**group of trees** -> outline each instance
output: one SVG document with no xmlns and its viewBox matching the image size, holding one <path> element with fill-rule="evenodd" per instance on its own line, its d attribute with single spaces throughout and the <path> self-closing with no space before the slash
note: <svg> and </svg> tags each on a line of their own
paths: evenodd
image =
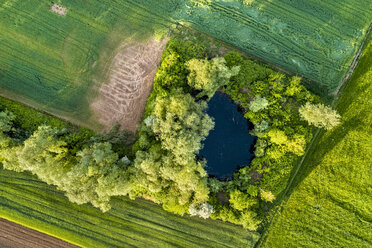
<svg viewBox="0 0 372 248">
<path fill-rule="evenodd" d="M 204 45 L 178 39 L 171 39 L 163 55 L 161 64 L 155 78 L 154 87 L 147 104 L 144 119 L 140 126 L 138 139 L 132 148 L 133 136 L 115 126 L 109 134 L 90 136 L 80 136 L 70 130 L 40 124 L 37 129 L 28 129 L 14 124 L 17 117 L 9 111 L 0 111 L 0 162 L 5 169 L 17 171 L 29 171 L 48 184 L 56 185 L 71 201 L 79 204 L 90 203 L 104 211 L 110 210 L 109 200 L 113 196 L 128 195 L 133 199 L 137 197 L 147 198 L 162 205 L 164 209 L 181 215 L 186 213 L 206 218 L 222 219 L 241 225 L 251 230 L 256 230 L 264 216 L 263 210 L 275 202 L 275 196 L 283 190 L 296 157 L 304 154 L 306 143 L 311 139 L 312 131 L 307 122 L 316 126 L 330 129 L 339 123 L 340 116 L 328 107 L 318 104 L 319 100 L 302 86 L 298 77 L 289 78 L 253 61 L 244 59 L 237 53 L 228 53 L 222 58 L 207 59 L 208 49 Z M 209 177 L 205 169 L 206 161 L 197 157 L 203 141 L 214 126 L 212 118 L 206 114 L 207 102 L 219 88 L 226 93 L 243 108 L 245 117 L 255 125 L 251 132 L 258 137 L 255 147 L 255 157 L 250 166 L 245 167 L 235 174 L 233 180 L 224 182 Z"/>
<path fill-rule="evenodd" d="M 244 167 L 234 174 L 233 180 L 224 183 L 220 189 L 228 200 L 229 204 L 221 202 L 216 195 L 210 195 L 215 211 L 212 215 L 213 218 L 218 218 L 241 224 L 249 229 L 256 229 L 264 216 L 263 209 L 270 209 L 277 195 L 285 189 L 291 170 L 298 157 L 304 155 L 306 144 L 312 139 L 312 129 L 308 124 L 330 129 L 338 124 L 340 118 L 335 111 L 330 108 L 318 103 L 320 100 L 305 88 L 298 77 L 288 77 L 254 61 L 245 59 L 238 53 L 234 52 L 224 55 L 226 64 L 229 68 L 240 67 L 239 73 L 230 79 L 230 83 L 221 89 L 243 108 L 244 116 L 255 125 L 251 133 L 258 137 L 255 147 L 255 157 L 249 166 Z"/>
<path fill-rule="evenodd" d="M 205 47 L 175 39 L 170 41 L 162 59 L 160 67 L 154 83 L 154 89 L 148 101 L 145 118 L 140 128 L 139 140 L 136 146 L 136 157 L 134 164 L 135 187 L 132 195 L 136 197 L 146 197 L 162 204 L 165 209 L 180 214 L 188 213 L 206 218 L 213 212 L 211 206 L 207 202 L 209 198 L 210 190 L 207 184 L 207 174 L 204 168 L 206 161 L 197 159 L 196 155 L 202 147 L 202 142 L 214 126 L 214 122 L 206 113 L 207 104 L 205 100 L 213 96 L 217 89 L 229 82 L 230 77 L 237 74 L 239 68 L 235 67 L 231 69 L 226 66 L 226 61 L 222 58 L 217 58 L 210 60 L 203 58 Z M 169 74 L 165 72 L 172 72 L 172 82 Z"/>
<path fill-rule="evenodd" d="M 187 62 L 186 65 L 189 71 L 188 80 L 189 85 L 194 88 L 202 91 L 198 96 L 202 96 L 207 95 L 210 99 L 214 94 L 220 87 L 228 84 L 232 76 L 236 76 L 239 72 L 240 68 L 239 66 L 233 66 L 230 70 L 230 68 L 226 66 L 226 60 L 222 57 L 216 57 L 210 60 L 204 59 L 192 59 Z"/>
<path fill-rule="evenodd" d="M 127 160 L 119 158 L 118 154 L 112 150 L 112 145 L 108 142 L 91 142 L 87 141 L 87 145 L 82 146 L 80 150 L 76 152 L 72 149 L 69 149 L 72 134 L 63 129 L 44 125 L 39 126 L 30 136 L 26 136 L 22 139 L 14 138 L 15 134 L 20 131 L 12 124 L 16 117 L 11 112 L 3 111 L 0 114 L 0 161 L 3 168 L 19 172 L 26 171 L 30 172 L 46 183 L 56 185 L 58 189 L 63 190 L 70 201 L 80 204 L 86 203 L 90 203 L 104 211 L 110 210 L 109 200 L 112 195 L 123 195 L 127 194 L 131 187 L 128 178 L 126 168 L 128 164 Z"/>
</svg>

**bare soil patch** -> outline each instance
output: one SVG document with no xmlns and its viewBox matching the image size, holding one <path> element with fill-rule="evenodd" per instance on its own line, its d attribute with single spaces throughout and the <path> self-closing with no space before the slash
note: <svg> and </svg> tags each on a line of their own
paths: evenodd
<svg viewBox="0 0 372 248">
<path fill-rule="evenodd" d="M 119 51 L 114 57 L 109 70 L 108 82 L 101 85 L 99 89 L 99 95 L 96 100 L 90 105 L 98 117 L 98 121 L 105 126 L 106 130 L 110 129 L 115 123 L 119 123 L 122 128 L 135 132 L 140 121 L 145 108 L 147 99 L 151 91 L 155 75 L 164 49 L 168 39 L 165 39 L 160 42 L 151 40 L 146 43 L 139 43 L 131 42 L 124 44 L 120 47 Z"/>
<path fill-rule="evenodd" d="M 40 232 L 33 230 L 12 222 L 0 218 L 0 247 L 9 248 L 62 248 L 74 248 L 78 247 L 56 238 Z"/>
<path fill-rule="evenodd" d="M 65 16 L 67 12 L 67 8 L 55 3 L 51 6 L 50 10 L 59 15 L 64 16 Z"/>
</svg>

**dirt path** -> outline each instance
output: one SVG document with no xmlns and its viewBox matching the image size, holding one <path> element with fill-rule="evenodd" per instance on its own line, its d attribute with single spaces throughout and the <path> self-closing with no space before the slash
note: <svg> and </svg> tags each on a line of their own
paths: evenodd
<svg viewBox="0 0 372 248">
<path fill-rule="evenodd" d="M 138 123 L 140 122 L 146 103 L 148 97 L 151 91 L 154 78 L 161 56 L 166 44 L 167 40 L 159 42 L 152 40 L 144 44 L 138 43 L 127 43 L 122 45 L 119 49 L 119 51 L 115 56 L 109 70 L 109 78 L 108 82 L 101 85 L 99 91 L 99 96 L 96 101 L 92 103 L 92 108 L 98 115 L 98 121 L 106 127 L 106 130 L 110 129 L 115 123 L 119 123 L 121 127 L 131 131 L 136 131 Z"/>
<path fill-rule="evenodd" d="M 0 247 L 3 248 L 56 248 L 74 248 L 78 247 L 56 238 L 40 232 L 33 230 L 12 222 L 0 218 Z"/>
</svg>

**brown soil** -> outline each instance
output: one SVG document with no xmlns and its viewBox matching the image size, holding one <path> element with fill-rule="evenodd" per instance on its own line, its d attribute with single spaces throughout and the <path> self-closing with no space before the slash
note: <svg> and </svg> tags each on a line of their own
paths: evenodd
<svg viewBox="0 0 372 248">
<path fill-rule="evenodd" d="M 124 44 L 118 49 L 119 51 L 115 56 L 109 70 L 108 82 L 101 85 L 99 91 L 99 95 L 96 101 L 91 104 L 92 108 L 98 115 L 98 121 L 105 126 L 106 130 L 110 129 L 115 123 L 119 123 L 122 128 L 135 132 L 140 121 L 146 104 L 147 99 L 151 91 L 155 74 L 167 41 L 165 38 L 160 42 L 151 40 L 144 44 L 131 42 Z"/>
<path fill-rule="evenodd" d="M 40 232 L 33 230 L 12 222 L 0 218 L 0 247 L 5 248 L 58 248 L 74 248 L 78 247 L 56 238 Z"/>
</svg>

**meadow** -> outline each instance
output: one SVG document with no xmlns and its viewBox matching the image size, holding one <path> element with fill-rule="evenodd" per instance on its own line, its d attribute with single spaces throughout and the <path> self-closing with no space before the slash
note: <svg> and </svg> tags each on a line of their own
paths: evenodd
<svg viewBox="0 0 372 248">
<path fill-rule="evenodd" d="M 372 138 L 372 114 L 371 110 L 372 88 L 371 80 L 372 76 L 372 41 L 366 49 L 352 77 L 343 90 L 335 106 L 342 116 L 342 124 L 331 131 L 321 133 L 315 141 L 308 154 L 301 169 L 295 179 L 288 199 L 284 199 L 283 203 L 259 247 L 370 247 L 372 243 L 371 230 L 372 226 L 371 191 L 370 184 L 372 180 L 371 162 L 372 150 L 371 142 Z"/>
<path fill-rule="evenodd" d="M 67 10 L 65 17 L 50 11 L 52 3 L 46 0 L 37 1 L 3 0 L 0 4 L 0 31 L 2 35 L 0 41 L 0 94 L 72 121 L 98 130 L 102 128 L 98 123 L 89 106 L 96 96 L 98 86 L 107 80 L 107 70 L 118 46 L 125 41 L 142 41 L 154 36 L 165 35 L 173 25 L 181 23 L 235 46 L 252 55 L 290 72 L 298 74 L 328 87 L 328 91 L 334 91 L 347 71 L 366 33 L 371 12 L 371 2 L 366 0 L 339 1 L 328 3 L 318 0 L 292 2 L 285 0 L 264 1 L 260 0 L 254 1 L 164 0 L 139 1 L 141 0 L 79 2 L 68 0 L 56 1 Z"/>
<path fill-rule="evenodd" d="M 201 0 L 199 1 L 191 1 L 176 13 L 180 20 L 184 21 L 193 28 L 218 38 L 241 49 L 261 59 L 269 62 L 286 70 L 327 86 L 329 91 L 334 91 L 347 71 L 365 35 L 371 21 L 372 3 L 367 0 L 339 0 L 335 1 L 307 0 L 290 1 L 286 0 L 242 0 L 238 1 L 210 0 Z"/>
<path fill-rule="evenodd" d="M 259 237 L 258 233 L 247 231 L 241 227 L 219 221 L 205 220 L 195 217 L 183 217 L 166 212 L 159 206 L 146 200 L 130 200 L 124 197 L 112 199 L 112 210 L 106 213 L 88 205 L 71 204 L 61 191 L 40 181 L 35 177 L 25 173 L 17 173 L 6 170 L 0 169 L 0 217 L 10 220 L 78 245 L 85 247 L 207 247 L 252 247 Z"/>
<path fill-rule="evenodd" d="M 70 1 L 59 1 L 57 2 L 68 9 L 65 16 L 58 15 L 50 10 L 52 5 L 50 1 L 22 1 L 0 1 L 0 30 L 1 34 L 0 45 L 0 94 L 73 121 L 95 129 L 100 129 L 89 108 L 89 102 L 96 97 L 95 87 L 105 81 L 107 66 L 117 47 L 124 41 L 142 41 L 154 34 L 155 30 L 161 29 L 172 23 L 167 20 L 164 8 L 168 7 L 166 1 L 151 10 L 152 15 L 143 7 L 134 2 L 128 1 L 111 1 L 107 2 L 97 1 L 82 2 Z"/>
</svg>

